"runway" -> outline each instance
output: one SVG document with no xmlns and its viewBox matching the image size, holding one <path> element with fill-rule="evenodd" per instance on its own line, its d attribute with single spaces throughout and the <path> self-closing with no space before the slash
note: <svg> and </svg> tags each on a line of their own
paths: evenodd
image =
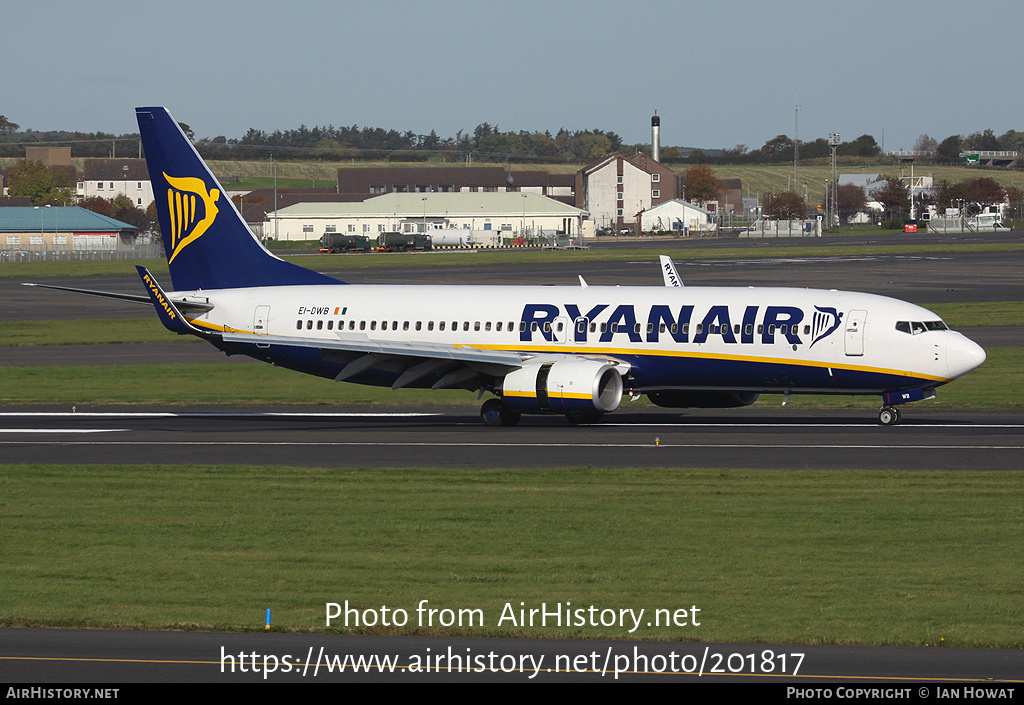
<svg viewBox="0 0 1024 705">
<path fill-rule="evenodd" d="M 5 410 L 0 416 L 0 444 L 6 463 L 215 463 L 322 467 L 413 467 L 428 466 L 473 468 L 614 467 L 689 467 L 844 470 L 955 470 L 992 471 L 1019 470 L 1024 443 L 1024 412 L 908 410 L 900 426 L 881 427 L 871 411 L 732 410 L 713 413 L 662 411 L 616 412 L 593 426 L 573 426 L 560 416 L 528 416 L 515 428 L 484 428 L 474 410 L 426 408 L 391 412 L 350 410 L 343 413 L 295 410 L 209 411 L 153 409 L 70 412 L 66 410 Z"/>
</svg>

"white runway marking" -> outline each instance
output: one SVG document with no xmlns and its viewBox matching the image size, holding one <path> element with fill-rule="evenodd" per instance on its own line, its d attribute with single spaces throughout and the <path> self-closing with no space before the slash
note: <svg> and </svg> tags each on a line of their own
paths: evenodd
<svg viewBox="0 0 1024 705">
<path fill-rule="evenodd" d="M 224 447 L 233 446 L 258 447 L 381 447 L 470 448 L 625 448 L 642 449 L 646 448 L 658 450 L 675 448 L 752 449 L 834 449 L 947 451 L 952 450 L 1024 450 L 1024 445 L 969 445 L 865 444 L 818 444 L 738 443 L 724 444 L 702 443 L 679 443 L 661 442 L 659 446 L 653 443 L 526 443 L 518 442 L 506 443 L 484 442 L 479 443 L 449 442 L 395 442 L 309 441 L 242 442 L 206 441 L 57 441 L 46 443 L 42 441 L 0 441 L 0 445 L 76 445 L 109 446 L 206 446 Z"/>
<path fill-rule="evenodd" d="M 0 433 L 16 433 L 39 434 L 53 434 L 68 433 L 87 434 L 98 433 L 121 432 L 126 432 L 131 429 L 63 429 L 59 428 L 43 429 L 6 429 L 0 428 Z"/>
</svg>

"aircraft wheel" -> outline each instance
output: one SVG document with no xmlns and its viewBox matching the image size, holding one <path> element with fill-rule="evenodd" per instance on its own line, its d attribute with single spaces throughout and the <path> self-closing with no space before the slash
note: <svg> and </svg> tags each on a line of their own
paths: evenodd
<svg viewBox="0 0 1024 705">
<path fill-rule="evenodd" d="M 882 425 L 890 426 L 898 423 L 900 419 L 900 413 L 898 409 L 894 407 L 883 407 L 879 413 L 879 420 Z"/>
<path fill-rule="evenodd" d="M 490 427 L 513 426 L 517 424 L 521 418 L 521 413 L 507 409 L 500 399 L 489 399 L 482 405 L 480 414 L 484 425 Z"/>
</svg>

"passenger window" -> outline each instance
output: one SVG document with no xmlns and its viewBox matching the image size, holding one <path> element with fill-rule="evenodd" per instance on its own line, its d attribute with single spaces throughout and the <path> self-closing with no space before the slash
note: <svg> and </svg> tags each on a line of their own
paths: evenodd
<svg viewBox="0 0 1024 705">
<path fill-rule="evenodd" d="M 327 329 L 329 330 L 333 330 L 333 320 L 328 320 L 327 325 Z"/>
<path fill-rule="evenodd" d="M 433 331 L 434 327 L 434 322 L 432 321 L 428 321 L 427 326 L 427 330 L 429 331 Z"/>
<path fill-rule="evenodd" d="M 747 324 L 745 327 L 745 334 L 748 335 L 752 335 L 753 333 L 753 324 Z"/>
<path fill-rule="evenodd" d="M 387 330 L 387 321 L 382 321 L 381 324 L 381 330 Z"/>
<path fill-rule="evenodd" d="M 307 330 L 311 330 L 313 325 L 313 321 L 312 320 L 308 320 L 306 326 Z"/>
<path fill-rule="evenodd" d="M 403 331 L 408 331 L 410 326 L 410 322 L 406 320 L 403 324 Z"/>
<path fill-rule="evenodd" d="M 299 330 L 303 329 L 302 328 L 302 321 L 298 319 L 296 329 Z"/>
<path fill-rule="evenodd" d="M 416 331 L 420 331 L 422 328 L 422 322 L 417 320 L 415 328 Z"/>
<path fill-rule="evenodd" d="M 496 324 L 496 331 L 498 332 L 502 331 L 502 328 L 503 322 L 499 321 Z"/>
<path fill-rule="evenodd" d="M 474 331 L 479 332 L 481 329 L 481 323 L 478 321 L 474 323 Z"/>
<path fill-rule="evenodd" d="M 376 330 L 377 321 L 371 321 L 370 325 L 370 329 L 371 331 Z"/>
<path fill-rule="evenodd" d="M 365 330 L 366 328 L 366 322 L 364 321 L 360 321 L 359 325 L 359 329 L 361 330 Z"/>
<path fill-rule="evenodd" d="M 545 333 L 551 331 L 551 326 L 550 322 L 546 322 L 544 323 L 544 327 L 543 329 Z"/>
<path fill-rule="evenodd" d="M 323 320 L 318 320 L 317 323 L 317 330 L 322 330 L 323 328 L 323 324 L 324 324 Z"/>
<path fill-rule="evenodd" d="M 442 322 L 439 322 L 439 331 L 444 331 L 446 323 L 444 321 L 440 321 Z"/>
<path fill-rule="evenodd" d="M 468 331 L 469 329 L 469 322 L 467 321 L 463 323 L 463 331 Z"/>
</svg>

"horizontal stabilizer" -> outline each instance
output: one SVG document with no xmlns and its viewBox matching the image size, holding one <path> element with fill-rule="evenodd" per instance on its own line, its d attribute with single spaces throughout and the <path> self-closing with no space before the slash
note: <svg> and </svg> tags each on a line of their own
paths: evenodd
<svg viewBox="0 0 1024 705">
<path fill-rule="evenodd" d="M 177 333 L 189 333 L 206 336 L 206 333 L 192 325 L 180 312 L 176 305 L 164 292 L 160 286 L 145 267 L 137 266 L 136 268 L 149 294 L 150 299 L 156 310 L 161 322 L 167 329 Z"/>
</svg>

